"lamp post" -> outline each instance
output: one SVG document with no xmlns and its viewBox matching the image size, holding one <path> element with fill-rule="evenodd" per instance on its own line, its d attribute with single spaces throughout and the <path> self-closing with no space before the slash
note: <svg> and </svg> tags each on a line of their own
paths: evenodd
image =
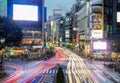
<svg viewBox="0 0 120 83">
<path fill-rule="evenodd" d="M 3 64 L 3 52 L 0 57 L 1 58 L 0 65 L 0 73 L 4 74 L 2 73 L 4 73 Z M 0 50 L 2 50 L 3 51 L 5 40 L 4 38 L 0 38 Z"/>
</svg>

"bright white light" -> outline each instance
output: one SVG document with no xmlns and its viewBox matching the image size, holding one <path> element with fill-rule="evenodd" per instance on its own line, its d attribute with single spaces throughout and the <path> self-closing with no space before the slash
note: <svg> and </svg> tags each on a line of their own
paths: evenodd
<svg viewBox="0 0 120 83">
<path fill-rule="evenodd" d="M 70 33 L 69 35 L 70 31 L 71 30 L 66 30 L 65 33 L 65 37 L 68 38 L 70 37 Z"/>
<path fill-rule="evenodd" d="M 100 41 L 96 41 L 94 42 L 93 43 L 93 49 L 96 50 L 107 50 L 107 42 Z"/>
<path fill-rule="evenodd" d="M 117 12 L 117 22 L 120 22 L 120 12 Z"/>
<path fill-rule="evenodd" d="M 13 20 L 27 20 L 34 21 L 38 21 L 38 6 L 28 5 L 22 5 L 14 4 L 13 7 Z"/>
</svg>

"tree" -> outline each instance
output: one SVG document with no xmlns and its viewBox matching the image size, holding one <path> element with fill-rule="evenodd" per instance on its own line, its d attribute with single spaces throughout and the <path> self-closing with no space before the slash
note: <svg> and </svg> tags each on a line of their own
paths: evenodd
<svg viewBox="0 0 120 83">
<path fill-rule="evenodd" d="M 61 67 L 59 67 L 58 70 L 56 79 L 56 83 L 65 83 L 65 80 L 63 71 Z"/>
<path fill-rule="evenodd" d="M 14 21 L 8 18 L 4 17 L 0 17 L 0 36 L 1 38 L 5 38 L 5 45 L 10 46 L 14 45 L 17 46 L 18 46 L 21 41 L 23 36 L 22 29 L 21 27 L 17 25 Z"/>
</svg>

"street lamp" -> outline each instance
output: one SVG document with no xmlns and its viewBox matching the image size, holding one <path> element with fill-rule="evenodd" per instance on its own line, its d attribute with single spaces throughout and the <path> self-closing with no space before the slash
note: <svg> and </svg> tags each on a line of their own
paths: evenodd
<svg viewBox="0 0 120 83">
<path fill-rule="evenodd" d="M 0 73 L 4 74 L 2 73 L 4 73 L 3 64 L 3 54 L 2 52 L 0 59 L 1 57 L 0 66 Z M 4 47 L 5 39 L 4 38 L 0 38 L 0 49 L 1 51 Z"/>
</svg>

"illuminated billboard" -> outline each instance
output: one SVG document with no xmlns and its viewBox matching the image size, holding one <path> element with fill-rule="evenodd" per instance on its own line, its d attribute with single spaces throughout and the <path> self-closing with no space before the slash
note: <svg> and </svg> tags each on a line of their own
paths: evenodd
<svg viewBox="0 0 120 83">
<path fill-rule="evenodd" d="M 104 30 L 103 25 L 103 7 L 102 3 L 103 5 L 102 0 L 92 0 L 91 3 L 92 12 L 90 13 L 92 13 L 90 17 L 91 19 L 90 27 L 92 28 L 92 38 L 97 39 L 102 39 L 103 37 L 103 28 Z"/>
<path fill-rule="evenodd" d="M 96 39 L 103 38 L 103 31 L 101 30 L 92 30 L 92 38 Z"/>
<path fill-rule="evenodd" d="M 44 14 L 43 12 L 44 8 L 44 4 L 43 0 L 9 0 L 9 2 L 7 4 L 7 13 L 8 17 L 14 20 L 16 21 L 14 22 L 16 22 L 23 26 L 29 25 L 31 27 L 35 27 L 33 28 L 40 27 L 42 28 L 42 24 L 44 19 Z"/>
<path fill-rule="evenodd" d="M 32 5 L 23 5 L 17 4 L 13 4 L 13 20 L 23 20 L 30 21 L 28 20 L 33 21 L 38 21 L 38 6 Z M 34 11 L 34 12 L 33 13 L 33 11 Z"/>
<path fill-rule="evenodd" d="M 102 28 L 102 23 L 93 23 L 93 30 L 101 30 Z"/>
<path fill-rule="evenodd" d="M 95 50 L 107 50 L 107 42 L 105 41 L 93 41 L 92 45 L 93 43 L 92 47 L 93 45 L 92 49 Z"/>
<path fill-rule="evenodd" d="M 70 30 L 66 30 L 65 32 L 65 36 L 66 38 L 70 38 Z"/>
<path fill-rule="evenodd" d="M 96 4 L 94 5 L 98 4 L 98 5 L 102 4 L 102 0 L 90 0 L 92 1 L 92 5 L 93 5 Z"/>
<path fill-rule="evenodd" d="M 120 12 L 117 12 L 117 22 L 120 22 Z"/>
<path fill-rule="evenodd" d="M 95 14 L 99 13 L 98 14 L 102 13 L 102 6 L 93 6 L 92 9 L 92 13 L 97 13 Z"/>
<path fill-rule="evenodd" d="M 33 46 L 34 44 L 37 45 L 42 43 L 43 34 L 42 30 L 43 32 L 43 28 L 44 24 L 43 24 L 45 19 L 43 18 L 45 18 L 44 15 L 45 17 L 44 13 L 45 15 L 44 10 L 44 0 L 8 0 L 7 5 L 7 14 L 8 18 L 9 18 L 18 24 L 23 30 L 23 35 L 22 44 L 25 45 L 30 45 L 32 43 Z M 33 35 L 33 33 L 29 33 L 29 34 L 26 32 L 35 32 L 37 31 L 41 33 L 38 34 L 37 32 L 37 35 L 34 35 L 34 40 L 32 36 L 26 36 L 29 35 Z M 37 41 L 36 39 L 37 37 Z"/>
</svg>

